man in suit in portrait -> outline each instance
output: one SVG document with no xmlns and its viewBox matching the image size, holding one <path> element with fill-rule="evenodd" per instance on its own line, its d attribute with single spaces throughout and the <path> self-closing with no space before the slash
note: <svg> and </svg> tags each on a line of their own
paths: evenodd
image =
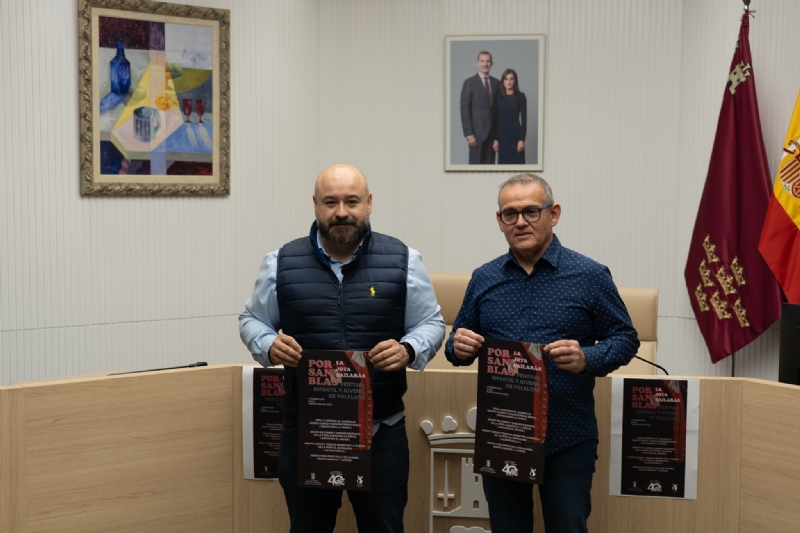
<svg viewBox="0 0 800 533">
<path fill-rule="evenodd" d="M 495 110 L 496 97 L 499 93 L 501 84 L 499 80 L 488 75 L 493 64 L 492 55 L 487 51 L 481 51 L 478 55 L 477 60 L 478 74 L 466 79 L 463 85 L 460 99 L 462 130 L 469 146 L 469 164 L 495 164 L 495 153 L 492 146 L 494 139 L 492 130 L 493 114 Z"/>
</svg>

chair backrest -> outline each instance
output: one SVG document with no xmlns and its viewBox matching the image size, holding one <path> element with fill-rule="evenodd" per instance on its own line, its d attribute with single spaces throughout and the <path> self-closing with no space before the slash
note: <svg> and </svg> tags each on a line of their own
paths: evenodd
<svg viewBox="0 0 800 533">
<path fill-rule="evenodd" d="M 434 369 L 442 369 L 460 371 L 477 371 L 477 365 L 466 367 L 453 367 L 444 355 L 444 346 L 452 330 L 452 326 L 463 300 L 471 274 L 445 273 L 429 273 L 436 297 L 441 309 L 441 313 L 446 324 L 445 341 L 436 355 L 425 368 Z"/>
<path fill-rule="evenodd" d="M 658 304 L 658 288 L 624 287 L 620 286 L 618 290 L 631 318 L 638 335 L 640 346 L 637 356 L 652 362 L 656 363 Z M 654 366 L 634 358 L 629 364 L 616 370 L 613 375 L 623 374 L 628 375 L 655 375 L 657 370 Z"/>
<path fill-rule="evenodd" d="M 656 363 L 658 300 L 658 288 L 617 287 L 632 319 L 633 325 L 637 332 L 641 345 L 637 355 Z M 447 327 L 445 340 L 449 337 L 453 323 L 462 303 L 470 277 L 470 274 L 442 273 L 430 273 L 433 287 Z M 630 364 L 620 368 L 613 374 L 646 375 L 653 375 L 657 372 L 654 366 L 635 359 Z M 444 357 L 444 344 L 437 354 L 428 364 L 426 368 L 471 371 L 477 371 L 476 364 L 469 367 L 453 367 Z"/>
</svg>

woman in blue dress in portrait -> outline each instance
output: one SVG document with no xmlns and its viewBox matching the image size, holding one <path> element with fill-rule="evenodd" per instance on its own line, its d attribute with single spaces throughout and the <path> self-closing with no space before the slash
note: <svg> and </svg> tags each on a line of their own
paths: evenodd
<svg viewBox="0 0 800 533">
<path fill-rule="evenodd" d="M 517 73 L 512 69 L 506 69 L 502 77 L 502 86 L 498 97 L 495 118 L 495 140 L 492 147 L 498 154 L 497 164 L 525 164 L 525 145 L 527 114 L 527 102 L 524 93 L 519 91 Z"/>
</svg>

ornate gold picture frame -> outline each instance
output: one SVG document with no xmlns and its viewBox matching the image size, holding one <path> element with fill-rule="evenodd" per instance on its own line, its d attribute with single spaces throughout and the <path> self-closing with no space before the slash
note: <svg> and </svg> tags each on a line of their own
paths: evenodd
<svg viewBox="0 0 800 533">
<path fill-rule="evenodd" d="M 79 0 L 79 55 L 81 195 L 228 195 L 230 191 L 230 87 L 229 72 L 230 16 L 228 10 L 137 0 Z"/>
</svg>

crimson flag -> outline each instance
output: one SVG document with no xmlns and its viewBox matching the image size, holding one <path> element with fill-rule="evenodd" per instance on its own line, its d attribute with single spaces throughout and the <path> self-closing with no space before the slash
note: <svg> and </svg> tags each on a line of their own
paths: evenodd
<svg viewBox="0 0 800 533">
<path fill-rule="evenodd" d="M 724 94 L 707 176 L 697 215 L 684 274 L 693 310 L 714 364 L 732 354 L 755 339 L 780 317 L 781 295 L 778 283 L 758 251 L 758 244 L 769 201 L 772 185 L 761 130 L 748 36 L 750 12 L 746 11 L 742 16 L 739 36 Z"/>
</svg>

